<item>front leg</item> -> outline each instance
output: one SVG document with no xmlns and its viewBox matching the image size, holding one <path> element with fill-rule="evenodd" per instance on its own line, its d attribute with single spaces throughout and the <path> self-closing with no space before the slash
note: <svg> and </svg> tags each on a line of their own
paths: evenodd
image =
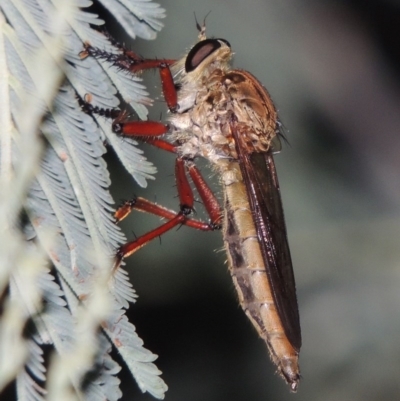
<svg viewBox="0 0 400 401">
<path fill-rule="evenodd" d="M 176 112 L 178 108 L 177 94 L 173 78 L 169 67 L 177 60 L 169 59 L 145 59 L 138 55 L 132 51 L 120 46 L 121 53 L 117 54 L 107 52 L 98 48 L 92 47 L 89 43 L 84 44 L 85 49 L 80 54 L 81 60 L 89 56 L 100 59 L 104 59 L 120 69 L 128 71 L 133 74 L 137 74 L 150 69 L 157 69 L 159 70 L 163 94 L 168 107 L 171 112 Z"/>
</svg>

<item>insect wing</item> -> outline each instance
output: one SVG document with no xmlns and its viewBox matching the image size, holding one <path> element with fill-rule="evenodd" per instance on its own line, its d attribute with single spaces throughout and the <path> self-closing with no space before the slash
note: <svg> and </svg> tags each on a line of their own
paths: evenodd
<svg viewBox="0 0 400 401">
<path fill-rule="evenodd" d="M 245 184 L 261 250 L 276 307 L 287 338 L 295 349 L 299 351 L 301 344 L 301 333 L 294 275 L 292 265 L 279 186 L 273 157 L 271 153 L 248 153 L 241 144 L 237 131 L 234 135 L 242 174 Z"/>
</svg>

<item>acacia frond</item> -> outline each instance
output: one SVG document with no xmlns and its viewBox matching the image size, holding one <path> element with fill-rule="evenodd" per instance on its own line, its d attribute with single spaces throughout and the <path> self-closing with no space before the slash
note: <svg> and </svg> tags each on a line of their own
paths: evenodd
<svg viewBox="0 0 400 401">
<path fill-rule="evenodd" d="M 115 344 L 142 390 L 162 399 L 167 388 L 153 362 L 157 357 L 144 347 L 133 326 L 125 316 L 125 309 L 137 298 L 123 268 L 112 274 L 112 264 L 116 248 L 126 240 L 113 220 L 113 200 L 108 189 L 110 182 L 108 170 L 103 158 L 105 152 L 104 141 L 109 143 L 138 184 L 143 186 L 156 170 L 131 140 L 121 139 L 111 132 L 110 124 L 100 118 L 96 121 L 81 110 L 76 97 L 90 93 L 100 107 L 113 108 L 118 106 L 117 92 L 131 105 L 141 119 L 147 116 L 146 104 L 151 102 L 140 78 L 124 74 L 103 62 L 89 57 L 85 61 L 78 58 L 85 42 L 109 51 L 115 51 L 107 37 L 91 27 L 104 23 L 94 15 L 81 9 L 90 5 L 89 1 L 59 0 L 3 0 L 0 5 L 0 176 L 0 299 L 4 299 L 3 314 L 0 320 L 0 392 L 11 380 L 16 379 L 18 399 L 31 401 L 73 399 L 100 400 L 116 400 L 122 396 L 117 375 L 120 368 L 110 355 L 111 342 Z M 165 10 L 148 0 L 100 0 L 103 4 L 126 29 L 129 36 L 153 39 L 161 28 Z M 44 344 L 54 346 L 54 354 L 47 373 L 44 365 L 42 348 Z M 27 321 L 32 321 L 34 329 L 26 332 L 25 328 Z"/>
</svg>

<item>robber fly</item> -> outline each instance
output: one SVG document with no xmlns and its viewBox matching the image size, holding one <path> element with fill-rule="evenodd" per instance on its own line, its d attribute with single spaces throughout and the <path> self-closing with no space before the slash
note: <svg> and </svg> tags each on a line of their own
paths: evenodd
<svg viewBox="0 0 400 401">
<path fill-rule="evenodd" d="M 267 91 L 255 77 L 247 71 L 231 68 L 230 62 L 233 54 L 229 42 L 223 39 L 206 39 L 205 26 L 199 27 L 199 40 L 182 60 L 150 60 L 141 58 L 131 51 L 121 48 L 120 54 L 111 55 L 87 44 L 82 56 L 103 57 L 119 67 L 134 73 L 152 68 L 159 68 L 165 100 L 171 112 L 168 124 L 149 121 L 127 121 L 123 112 L 108 112 L 91 106 L 90 111 L 115 117 L 113 125 L 114 132 L 143 139 L 158 147 L 177 154 L 175 172 L 181 210 L 177 213 L 141 198 L 126 202 L 116 213 L 117 220 L 121 220 L 133 209 L 149 212 L 168 219 L 166 223 L 152 231 L 120 247 L 117 253 L 116 268 L 122 259 L 132 254 L 149 241 L 181 223 L 205 231 L 223 227 L 223 236 L 231 275 L 243 310 L 267 345 L 272 360 L 292 391 L 296 391 L 300 377 L 298 359 L 301 343 L 301 335 L 294 277 L 273 153 L 279 144 L 280 125 L 275 107 Z M 219 175 L 224 194 L 224 205 L 222 214 L 217 200 L 194 164 L 195 157 L 205 157 Z M 210 224 L 188 218 L 193 209 L 193 194 L 187 176 L 188 172 L 211 218 Z M 167 133 L 168 142 L 158 137 Z"/>
</svg>

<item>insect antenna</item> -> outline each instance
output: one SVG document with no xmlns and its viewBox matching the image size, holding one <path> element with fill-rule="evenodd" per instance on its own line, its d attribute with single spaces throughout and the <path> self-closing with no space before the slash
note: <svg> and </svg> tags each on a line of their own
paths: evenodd
<svg viewBox="0 0 400 401">
<path fill-rule="evenodd" d="M 206 19 L 211 12 L 211 9 L 206 15 L 203 20 L 203 21 L 202 25 L 200 25 L 197 19 L 195 12 L 194 13 L 195 20 L 196 24 L 196 27 L 199 32 L 198 39 L 199 37 L 199 41 L 206 39 Z"/>
</svg>

